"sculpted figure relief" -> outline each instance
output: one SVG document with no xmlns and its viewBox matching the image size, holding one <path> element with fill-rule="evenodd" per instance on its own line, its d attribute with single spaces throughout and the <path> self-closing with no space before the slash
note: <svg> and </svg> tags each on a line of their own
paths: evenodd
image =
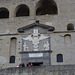
<svg viewBox="0 0 75 75">
<path fill-rule="evenodd" d="M 26 43 L 25 41 L 23 47 L 24 47 L 24 51 L 29 51 L 28 47 Z"/>
<path fill-rule="evenodd" d="M 49 36 L 45 36 L 44 34 L 40 34 L 38 31 L 38 29 L 34 29 L 32 35 L 27 36 L 26 38 L 22 38 L 23 40 L 27 40 L 32 41 L 33 47 L 34 47 L 34 51 L 38 51 L 38 47 L 39 43 L 41 40 L 49 38 Z"/>
<path fill-rule="evenodd" d="M 44 46 L 42 50 L 49 50 L 49 43 L 50 42 L 46 41 L 43 46 Z"/>
</svg>

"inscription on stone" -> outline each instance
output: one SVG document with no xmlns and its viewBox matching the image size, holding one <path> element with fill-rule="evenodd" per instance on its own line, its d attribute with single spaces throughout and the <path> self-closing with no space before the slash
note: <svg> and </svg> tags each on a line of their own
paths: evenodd
<svg viewBox="0 0 75 75">
<path fill-rule="evenodd" d="M 31 53 L 33 54 L 29 54 L 29 57 L 43 57 L 43 53 Z"/>
</svg>

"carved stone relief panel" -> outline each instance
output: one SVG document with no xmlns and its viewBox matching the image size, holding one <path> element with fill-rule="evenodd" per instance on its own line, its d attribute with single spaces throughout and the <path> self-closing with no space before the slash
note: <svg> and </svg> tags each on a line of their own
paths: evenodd
<svg viewBox="0 0 75 75">
<path fill-rule="evenodd" d="M 23 47 L 24 51 L 29 51 L 29 50 L 28 46 L 26 42 L 25 41 Z"/>
<path fill-rule="evenodd" d="M 26 35 L 23 35 L 22 38 L 22 48 L 23 46 L 22 50 L 25 51 L 35 51 L 46 50 L 50 50 L 50 34 L 47 34 L 39 33 L 39 30 L 37 29 L 33 29 L 33 32 L 29 35 L 30 34 Z"/>
</svg>

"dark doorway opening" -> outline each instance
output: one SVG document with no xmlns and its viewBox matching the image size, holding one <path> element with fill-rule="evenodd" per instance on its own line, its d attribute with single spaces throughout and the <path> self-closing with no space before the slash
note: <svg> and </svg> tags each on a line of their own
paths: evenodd
<svg viewBox="0 0 75 75">
<path fill-rule="evenodd" d="M 43 62 L 33 62 L 29 62 L 29 65 L 32 63 L 33 66 L 42 66 L 43 64 Z"/>
<path fill-rule="evenodd" d="M 0 8 L 0 19 L 5 18 L 9 18 L 9 13 L 8 9 L 4 8 Z"/>
<path fill-rule="evenodd" d="M 23 5 L 19 5 L 17 8 L 16 15 L 16 17 L 26 16 L 29 16 L 29 7 L 27 5 L 21 4 Z"/>
<path fill-rule="evenodd" d="M 39 0 L 39 1 L 36 6 L 36 15 L 47 15 L 48 14 L 49 15 L 58 14 L 58 10 L 57 5 L 54 0 Z"/>
</svg>

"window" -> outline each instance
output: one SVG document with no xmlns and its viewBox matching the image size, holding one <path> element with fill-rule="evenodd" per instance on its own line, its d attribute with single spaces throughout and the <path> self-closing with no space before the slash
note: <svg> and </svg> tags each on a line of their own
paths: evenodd
<svg viewBox="0 0 75 75">
<path fill-rule="evenodd" d="M 15 57 L 16 51 L 16 46 L 17 38 L 16 37 L 12 37 L 10 41 L 10 56 L 14 55 Z"/>
<path fill-rule="evenodd" d="M 36 15 L 40 15 L 53 14 L 58 14 L 58 11 L 56 3 L 52 0 L 40 0 L 36 5 Z"/>
<path fill-rule="evenodd" d="M 0 19 L 5 18 L 9 18 L 9 13 L 8 9 L 4 8 L 0 8 Z"/>
<path fill-rule="evenodd" d="M 15 56 L 11 56 L 10 59 L 10 63 L 15 63 Z"/>
<path fill-rule="evenodd" d="M 71 23 L 67 25 L 67 30 L 74 30 L 74 25 Z"/>
<path fill-rule="evenodd" d="M 17 6 L 16 11 L 16 17 L 27 16 L 29 16 L 29 7 L 26 5 L 22 4 L 22 5 Z"/>
<path fill-rule="evenodd" d="M 65 36 L 64 34 L 64 43 L 66 44 L 70 44 L 71 42 L 71 35 L 70 34 L 66 34 Z"/>
<path fill-rule="evenodd" d="M 57 62 L 63 62 L 63 55 L 61 54 L 57 54 Z"/>
</svg>

